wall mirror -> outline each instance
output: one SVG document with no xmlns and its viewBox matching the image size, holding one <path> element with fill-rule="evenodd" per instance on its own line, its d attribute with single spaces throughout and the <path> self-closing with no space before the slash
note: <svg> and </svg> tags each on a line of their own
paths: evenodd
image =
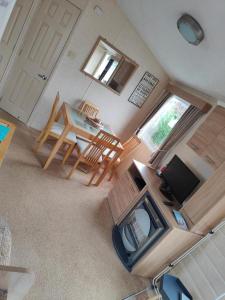
<svg viewBox="0 0 225 300">
<path fill-rule="evenodd" d="M 138 66 L 136 63 L 112 45 L 107 41 L 101 37 L 99 37 L 92 50 L 90 54 L 86 60 L 81 70 L 84 73 L 96 81 L 115 92 L 115 93 L 120 94 L 128 81 Z"/>
</svg>

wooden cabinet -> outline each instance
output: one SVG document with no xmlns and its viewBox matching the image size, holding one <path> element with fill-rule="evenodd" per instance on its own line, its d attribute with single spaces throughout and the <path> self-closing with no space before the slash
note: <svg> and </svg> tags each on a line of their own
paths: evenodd
<svg viewBox="0 0 225 300">
<path fill-rule="evenodd" d="M 145 253 L 143 257 L 139 259 L 132 269 L 132 274 L 152 278 L 172 262 L 181 254 L 192 246 L 224 219 L 225 215 L 225 160 L 214 173 L 192 196 L 189 200 L 185 202 L 181 210 L 188 224 L 189 230 L 184 230 L 177 225 L 172 212 L 173 207 L 164 206 L 165 197 L 159 191 L 161 180 L 155 175 L 155 171 L 136 161 L 131 165 L 134 165 L 145 182 L 145 186 L 142 188 L 136 183 L 140 183 L 140 178 L 138 178 L 138 173 L 131 172 L 131 167 L 126 171 L 124 175 L 120 177 L 114 186 L 108 197 L 108 200 L 112 213 L 115 224 L 119 224 L 129 212 L 140 200 L 146 191 L 151 195 L 154 202 L 160 211 L 169 227 L 168 231 Z M 221 157 L 222 153 L 211 150 L 215 144 L 217 151 L 225 146 L 225 133 L 221 132 L 217 134 L 214 142 L 206 148 L 209 154 L 212 151 L 213 158 L 217 164 L 216 156 Z M 219 147 L 216 146 L 219 142 Z M 213 130 L 219 130 L 214 128 Z"/>
<path fill-rule="evenodd" d="M 108 196 L 108 201 L 115 224 L 120 224 L 122 220 L 126 217 L 133 207 L 142 199 L 143 195 L 147 192 L 151 195 L 153 203 L 159 210 L 168 226 L 168 230 L 163 234 L 135 264 L 132 269 L 132 274 L 152 278 L 161 271 L 186 250 L 202 238 L 202 236 L 191 231 L 180 228 L 173 215 L 172 208 L 167 206 L 162 203 L 166 200 L 159 190 L 161 182 L 160 178 L 155 175 L 155 171 L 151 169 L 139 162 L 134 161 L 130 167 L 123 175 L 119 177 Z"/>
<path fill-rule="evenodd" d="M 187 143 L 189 147 L 190 147 L 200 156 L 215 169 L 219 167 L 225 160 L 225 108 L 221 107 L 222 106 L 217 106 L 211 113 L 207 118 L 204 123 L 200 126 L 192 137 Z"/>
<path fill-rule="evenodd" d="M 130 171 L 126 171 L 122 176 L 120 176 L 113 188 L 110 192 L 108 196 L 108 202 L 110 207 L 114 222 L 117 224 L 121 221 L 134 202 L 139 193 L 139 191 L 136 185 L 129 172 Z"/>
</svg>

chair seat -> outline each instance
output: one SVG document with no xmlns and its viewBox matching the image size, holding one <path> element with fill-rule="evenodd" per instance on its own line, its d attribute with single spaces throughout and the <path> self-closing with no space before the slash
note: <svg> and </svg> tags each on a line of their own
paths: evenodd
<svg viewBox="0 0 225 300">
<path fill-rule="evenodd" d="M 114 163 L 114 165 L 119 165 L 121 161 L 120 157 L 119 159 L 118 157 L 117 159 Z M 112 158 L 113 158 L 110 154 L 109 157 L 107 157 L 105 158 L 108 163 Z"/>
<path fill-rule="evenodd" d="M 89 144 L 90 143 L 79 139 L 77 141 L 77 146 L 78 146 L 81 153 L 84 151 Z"/>
<path fill-rule="evenodd" d="M 50 131 L 54 134 L 58 135 L 59 136 L 61 135 L 65 127 L 63 126 L 65 125 L 55 122 L 52 126 Z M 76 134 L 73 132 L 69 132 L 66 137 L 66 139 L 71 141 L 72 142 L 77 143 L 77 141 Z"/>
</svg>

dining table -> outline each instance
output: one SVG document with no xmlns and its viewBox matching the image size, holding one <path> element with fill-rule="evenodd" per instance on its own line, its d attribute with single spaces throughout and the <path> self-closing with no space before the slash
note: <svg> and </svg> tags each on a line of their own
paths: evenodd
<svg viewBox="0 0 225 300">
<path fill-rule="evenodd" d="M 56 115 L 55 122 L 62 122 L 64 126 L 64 129 L 62 133 L 52 149 L 48 158 L 45 163 L 43 169 L 47 169 L 61 146 L 62 146 L 65 138 L 69 132 L 74 132 L 77 137 L 90 143 L 97 134 L 101 129 L 113 135 L 114 134 L 110 126 L 106 124 L 102 124 L 102 128 L 93 126 L 87 119 L 87 115 L 69 105 L 68 103 L 64 102 Z M 102 181 L 106 174 L 122 153 L 124 149 L 120 142 L 115 148 L 113 152 L 114 155 L 111 157 L 110 162 L 103 171 L 98 180 L 96 184 L 98 184 Z"/>
</svg>

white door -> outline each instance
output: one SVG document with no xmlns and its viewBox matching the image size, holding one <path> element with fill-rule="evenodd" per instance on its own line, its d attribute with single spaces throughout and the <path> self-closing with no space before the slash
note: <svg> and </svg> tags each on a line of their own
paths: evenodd
<svg viewBox="0 0 225 300">
<path fill-rule="evenodd" d="M 21 32 L 27 16 L 31 7 L 33 0 L 17 0 L 9 19 L 0 43 L 0 81 L 2 80 L 3 76 L 15 47 L 18 39 Z"/>
<path fill-rule="evenodd" d="M 9 76 L 3 93 L 3 97 L 1 103 L 0 102 L 2 108 L 17 118 L 26 123 L 28 120 L 43 90 L 54 67 L 79 16 L 80 10 L 68 1 L 64 0 L 42 0 L 39 8 L 25 38 L 25 41 L 23 46 Z"/>
</svg>

